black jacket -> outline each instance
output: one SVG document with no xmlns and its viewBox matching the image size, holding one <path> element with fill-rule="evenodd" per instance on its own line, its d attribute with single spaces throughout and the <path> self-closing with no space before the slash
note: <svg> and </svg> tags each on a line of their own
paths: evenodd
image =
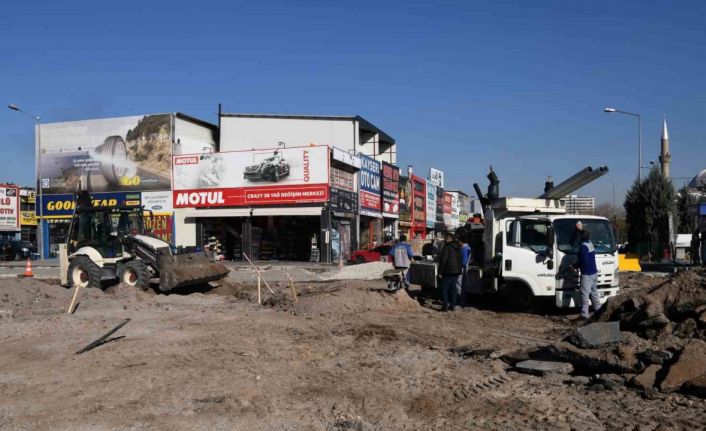
<svg viewBox="0 0 706 431">
<path fill-rule="evenodd" d="M 446 243 L 442 249 L 438 269 L 440 275 L 460 275 L 462 272 L 462 263 L 461 246 L 458 241 L 452 241 L 454 242 Z"/>
</svg>

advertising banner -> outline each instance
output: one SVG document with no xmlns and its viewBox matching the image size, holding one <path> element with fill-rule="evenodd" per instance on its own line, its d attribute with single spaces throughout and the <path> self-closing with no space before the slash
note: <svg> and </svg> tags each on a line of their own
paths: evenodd
<svg viewBox="0 0 706 431">
<path fill-rule="evenodd" d="M 459 227 L 460 207 L 459 193 L 457 192 L 450 192 L 452 200 L 451 205 L 451 226 L 454 230 Z"/>
<path fill-rule="evenodd" d="M 76 205 L 74 194 L 62 194 L 60 195 L 43 195 L 41 204 L 43 207 L 43 215 L 47 218 L 67 218 L 72 216 Z M 138 207 L 141 205 L 141 198 L 140 193 L 91 193 L 92 206 L 109 208 L 121 206 Z M 39 213 L 39 205 L 36 212 Z"/>
<path fill-rule="evenodd" d="M 155 214 L 162 213 L 167 213 L 171 214 L 173 210 L 172 197 L 172 191 L 161 191 L 159 192 L 143 192 L 141 195 L 142 204 L 144 207 L 145 211 L 151 211 Z"/>
<path fill-rule="evenodd" d="M 411 181 L 408 177 L 404 177 L 400 176 L 399 184 L 398 191 L 399 189 L 400 222 L 411 223 L 412 194 L 412 185 Z"/>
<path fill-rule="evenodd" d="M 332 211 L 351 213 L 356 213 L 358 210 L 358 198 L 357 193 L 332 187 L 330 190 L 330 207 Z"/>
<path fill-rule="evenodd" d="M 346 190 L 350 192 L 355 192 L 355 177 L 354 173 L 345 171 L 341 169 L 331 166 L 330 171 L 330 183 L 331 187 L 334 187 L 342 190 Z"/>
<path fill-rule="evenodd" d="M 38 222 L 38 219 L 36 215 L 35 211 L 21 211 L 21 225 L 24 226 L 37 226 Z"/>
<path fill-rule="evenodd" d="M 32 190 L 22 189 L 20 189 L 20 191 L 21 203 L 34 204 L 36 203 L 36 192 Z"/>
<path fill-rule="evenodd" d="M 436 222 L 436 207 L 437 203 L 436 199 L 437 195 L 437 186 L 429 182 L 427 184 L 426 218 L 426 227 L 434 229 Z"/>
<path fill-rule="evenodd" d="M 329 149 L 325 146 L 307 146 L 286 148 L 173 156 L 173 208 L 236 206 L 288 204 L 326 202 L 329 197 Z"/>
<path fill-rule="evenodd" d="M 443 197 L 443 217 L 444 223 L 448 229 L 452 229 L 452 195 L 448 192 L 444 192 Z"/>
<path fill-rule="evenodd" d="M 412 180 L 413 182 L 414 203 L 413 214 L 413 221 L 416 226 L 426 227 L 426 181 L 418 177 L 413 176 Z"/>
<path fill-rule="evenodd" d="M 20 227 L 20 195 L 19 187 L 3 185 L 0 188 L 0 231 L 17 231 Z"/>
<path fill-rule="evenodd" d="M 370 157 L 360 154 L 361 162 L 361 169 L 359 172 L 359 193 L 361 214 L 376 216 L 378 216 L 382 209 L 381 198 L 381 163 Z M 367 214 L 363 211 L 369 212 Z"/>
<path fill-rule="evenodd" d="M 161 215 L 154 215 L 154 212 L 153 215 L 144 217 L 144 222 L 146 231 L 168 243 L 172 243 L 173 221 L 172 216 L 163 214 Z"/>
<path fill-rule="evenodd" d="M 444 192 L 443 188 L 437 186 L 436 191 L 437 189 L 436 208 L 436 227 L 435 225 L 436 230 L 445 230 L 446 228 L 444 221 L 444 213 L 443 206 Z"/>
<path fill-rule="evenodd" d="M 91 192 L 170 190 L 171 153 L 172 143 L 170 113 L 156 115 L 138 116 L 59 123 L 44 124 L 40 127 L 42 151 L 41 158 L 41 186 L 46 194 L 59 194 L 74 193 L 79 190 L 79 182 L 85 188 L 90 183 Z"/>
<path fill-rule="evenodd" d="M 428 181 L 435 185 L 435 186 L 443 188 L 445 187 L 444 182 L 444 173 L 441 171 L 434 168 L 430 168 L 429 179 Z"/>
<path fill-rule="evenodd" d="M 399 168 L 389 163 L 383 162 L 382 165 L 382 206 L 383 216 L 391 218 L 399 218 Z"/>
</svg>

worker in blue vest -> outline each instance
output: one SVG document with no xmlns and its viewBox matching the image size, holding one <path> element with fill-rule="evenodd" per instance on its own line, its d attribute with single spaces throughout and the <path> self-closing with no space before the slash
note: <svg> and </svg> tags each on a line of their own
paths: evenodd
<svg viewBox="0 0 706 431">
<path fill-rule="evenodd" d="M 596 311 L 601 307 L 597 286 L 598 275 L 595 254 L 595 248 L 593 244 L 590 240 L 590 232 L 582 229 L 582 227 L 577 226 L 581 230 L 580 235 L 581 241 L 577 256 L 577 261 L 573 269 L 580 271 L 580 318 L 586 321 L 589 317 L 589 298 L 594 311 Z"/>
</svg>

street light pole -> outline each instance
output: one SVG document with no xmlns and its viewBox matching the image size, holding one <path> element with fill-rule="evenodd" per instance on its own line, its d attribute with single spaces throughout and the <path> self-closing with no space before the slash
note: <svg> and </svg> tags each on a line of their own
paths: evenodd
<svg viewBox="0 0 706 431">
<path fill-rule="evenodd" d="M 37 158 L 36 167 L 37 183 L 39 198 L 38 203 L 35 199 L 35 207 L 39 204 L 39 218 L 37 232 L 37 246 L 39 253 L 41 259 L 45 259 L 44 246 L 45 242 L 43 224 L 44 224 L 43 209 L 43 193 L 41 163 L 42 148 L 41 145 L 41 117 L 29 113 L 23 110 L 14 104 L 9 104 L 8 108 L 14 111 L 19 112 L 31 118 L 35 121 L 36 129 L 36 146 Z"/>
<path fill-rule="evenodd" d="M 637 173 L 638 182 L 641 182 L 642 156 L 642 145 L 641 122 L 641 115 L 637 113 L 633 113 L 616 109 L 617 108 L 604 108 L 603 112 L 610 113 L 619 113 L 632 116 L 637 117 L 638 121 L 638 175 Z"/>
</svg>

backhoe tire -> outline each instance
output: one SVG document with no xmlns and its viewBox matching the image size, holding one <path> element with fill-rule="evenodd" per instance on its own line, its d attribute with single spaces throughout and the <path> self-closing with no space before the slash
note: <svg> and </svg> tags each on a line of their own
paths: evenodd
<svg viewBox="0 0 706 431">
<path fill-rule="evenodd" d="M 120 266 L 118 277 L 121 282 L 131 286 L 136 287 L 143 291 L 148 290 L 151 277 L 150 272 L 146 264 L 142 260 L 136 259 L 127 262 Z"/>
<path fill-rule="evenodd" d="M 86 256 L 78 256 L 71 260 L 68 270 L 68 278 L 70 286 L 85 288 L 101 288 L 101 268 L 92 261 Z"/>
</svg>

